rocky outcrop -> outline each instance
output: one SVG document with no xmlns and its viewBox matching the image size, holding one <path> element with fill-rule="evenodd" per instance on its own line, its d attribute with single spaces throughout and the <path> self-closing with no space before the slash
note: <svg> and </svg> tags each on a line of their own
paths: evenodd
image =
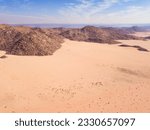
<svg viewBox="0 0 150 130">
<path fill-rule="evenodd" d="M 47 34 L 41 29 L 37 29 L 22 27 L 14 27 L 6 25 L 1 25 L 0 30 L 0 50 L 2 50 L 6 51 L 7 54 L 20 55 L 36 55 L 40 56 L 49 55 L 53 54 L 57 49 L 61 47 L 61 43 L 63 42 L 63 38 L 61 36 L 54 34 Z"/>
<path fill-rule="evenodd" d="M 150 40 L 150 36 L 148 36 L 144 38 L 147 40 Z"/>
<path fill-rule="evenodd" d="M 147 49 L 137 45 L 133 45 L 132 47 L 132 45 L 122 44 L 118 46 L 123 47 L 131 47 L 135 48 L 140 51 L 150 52 L 149 51 L 148 49 L 147 51 Z"/>
</svg>

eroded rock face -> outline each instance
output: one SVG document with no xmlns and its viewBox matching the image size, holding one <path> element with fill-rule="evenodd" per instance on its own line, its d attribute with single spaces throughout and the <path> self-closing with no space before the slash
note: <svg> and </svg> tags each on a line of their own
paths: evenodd
<svg viewBox="0 0 150 130">
<path fill-rule="evenodd" d="M 63 42 L 63 37 L 60 36 L 56 34 L 47 35 L 42 29 L 37 29 L 22 27 L 14 27 L 6 25 L 1 25 L 0 28 L 0 50 L 2 50 L 6 51 L 7 54 L 20 55 L 39 55 L 37 56 L 51 55 L 58 49 L 61 47 L 61 43 Z"/>
</svg>

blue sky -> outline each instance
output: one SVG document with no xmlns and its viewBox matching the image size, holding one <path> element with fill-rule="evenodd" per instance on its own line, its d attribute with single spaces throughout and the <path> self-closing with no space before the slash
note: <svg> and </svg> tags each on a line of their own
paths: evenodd
<svg viewBox="0 0 150 130">
<path fill-rule="evenodd" d="M 150 0 L 0 0 L 0 23 L 22 24 L 44 23 L 63 23 L 80 24 L 84 23 L 89 24 L 116 24 L 121 23 L 125 24 L 132 23 L 150 23 Z"/>
</svg>

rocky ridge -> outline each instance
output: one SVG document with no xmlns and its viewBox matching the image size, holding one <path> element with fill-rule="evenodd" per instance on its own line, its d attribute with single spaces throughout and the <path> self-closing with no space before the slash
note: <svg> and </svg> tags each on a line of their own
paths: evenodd
<svg viewBox="0 0 150 130">
<path fill-rule="evenodd" d="M 87 26 L 83 28 L 52 28 L 48 29 L 40 28 L 35 28 L 20 26 L 19 26 L 0 25 L 0 50 L 6 51 L 7 54 L 20 55 L 38 55 L 36 56 L 52 55 L 56 50 L 60 48 L 62 43 L 63 43 L 65 38 L 72 40 L 79 41 L 102 43 L 115 44 L 119 42 L 115 40 L 124 40 L 137 39 L 135 40 L 141 39 L 141 38 L 134 36 L 128 34 L 132 31 L 128 31 L 127 29 L 111 28 L 100 28 L 92 26 Z"/>
</svg>

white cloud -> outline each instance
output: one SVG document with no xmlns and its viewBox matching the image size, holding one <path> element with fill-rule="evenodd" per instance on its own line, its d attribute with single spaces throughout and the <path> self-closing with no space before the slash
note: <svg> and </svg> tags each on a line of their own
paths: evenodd
<svg viewBox="0 0 150 130">
<path fill-rule="evenodd" d="M 14 5 L 12 6 L 20 8 L 26 11 L 27 12 L 23 15 L 12 14 L 12 12 L 7 12 L 7 6 L 1 5 L 0 6 L 0 12 L 4 12 L 0 14 L 0 23 L 23 23 L 21 24 L 30 23 L 83 23 L 94 24 L 94 23 L 99 24 L 103 24 L 124 23 L 150 23 L 150 17 L 148 17 L 150 13 L 150 8 L 148 7 L 137 6 L 133 5 L 134 6 L 129 5 L 127 6 L 126 2 L 136 1 L 134 0 L 84 0 L 75 0 L 78 2 L 74 3 L 67 3 L 65 7 L 59 10 L 59 14 L 54 16 L 50 16 L 49 12 L 45 13 L 39 13 L 35 15 L 37 16 L 24 16 L 29 14 L 28 13 L 27 9 L 31 10 L 30 9 L 30 6 L 32 9 L 32 1 L 28 0 L 24 0 L 20 1 L 16 0 L 12 0 L 14 1 Z M 124 7 L 124 8 L 117 10 L 110 10 L 113 6 L 116 7 Z M 19 7 L 16 5 L 20 5 Z M 1 3 L 2 0 L 0 0 Z"/>
<path fill-rule="evenodd" d="M 106 18 L 107 16 L 111 22 L 116 23 L 116 21 L 119 21 L 121 23 L 150 23 L 150 17 L 147 16 L 150 14 L 150 8 L 146 7 L 138 6 L 130 6 L 128 7 L 124 10 L 117 12 L 107 14 Z"/>
<path fill-rule="evenodd" d="M 97 1 L 97 2 L 94 0 L 78 0 L 78 2 L 77 4 L 73 3 L 67 4 L 66 7 L 63 8 L 59 11 L 62 16 L 66 20 L 63 22 L 74 23 L 105 23 L 109 24 L 114 23 L 130 23 L 145 22 L 150 22 L 150 18 L 148 18 L 149 11 L 150 9 L 137 6 L 130 6 L 128 7 L 124 6 L 124 8 L 125 9 L 114 12 L 115 11 L 109 11 L 110 8 L 114 6 L 118 6 L 119 4 L 123 5 L 124 4 L 126 5 L 127 2 L 136 1 L 134 0 L 109 0 Z M 106 12 L 107 10 L 107 14 Z"/>
<path fill-rule="evenodd" d="M 95 14 L 96 13 L 100 12 L 110 7 L 114 4 L 118 2 L 120 0 L 104 0 L 101 2 L 96 2 L 93 0 L 78 0 L 79 3 L 78 4 L 70 3 L 65 6 L 67 7 L 64 7 L 61 11 L 60 9 L 60 13 L 64 16 L 70 17 L 74 16 L 73 17 L 75 16 L 76 17 L 84 16 L 82 17 L 90 17 L 90 16 Z"/>
</svg>

